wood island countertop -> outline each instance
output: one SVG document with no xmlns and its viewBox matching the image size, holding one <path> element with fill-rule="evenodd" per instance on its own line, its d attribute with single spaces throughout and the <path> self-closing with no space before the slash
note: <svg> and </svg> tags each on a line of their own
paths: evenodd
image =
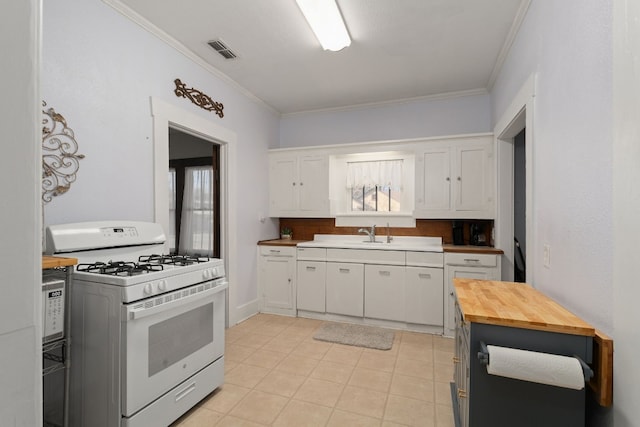
<svg viewBox="0 0 640 427">
<path fill-rule="evenodd" d="M 584 336 L 596 336 L 595 328 L 573 314 L 551 299 L 527 284 L 521 283 L 455 278 L 454 285 L 459 304 L 465 321 L 487 324 Z"/>
<path fill-rule="evenodd" d="M 76 258 L 72 258 L 52 256 L 42 256 L 42 269 L 49 269 L 61 267 L 66 267 L 75 265 L 79 262 Z"/>
</svg>

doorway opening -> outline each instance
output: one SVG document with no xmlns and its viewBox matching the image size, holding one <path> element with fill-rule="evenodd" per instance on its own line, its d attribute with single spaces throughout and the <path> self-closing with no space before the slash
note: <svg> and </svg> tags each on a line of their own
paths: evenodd
<svg viewBox="0 0 640 427">
<path fill-rule="evenodd" d="M 531 74 L 517 93 L 493 129 L 496 136 L 497 188 L 497 208 L 495 226 L 495 238 L 496 246 L 504 251 L 501 276 L 504 281 L 525 281 L 534 287 L 535 260 L 535 245 L 533 205 L 533 182 L 534 164 L 533 160 L 534 132 L 534 124 L 535 74 Z"/>
<path fill-rule="evenodd" d="M 168 238 L 171 253 L 177 253 L 220 258 L 220 145 L 189 134 L 180 130 L 169 127 L 169 188 L 170 192 L 169 209 L 169 222 Z"/>
<path fill-rule="evenodd" d="M 526 181 L 526 143 L 525 139 L 526 129 L 522 129 L 514 138 L 513 143 L 514 150 L 513 161 L 514 168 L 513 180 L 513 205 L 514 241 L 515 247 L 514 252 L 514 282 L 526 282 Z"/>
</svg>

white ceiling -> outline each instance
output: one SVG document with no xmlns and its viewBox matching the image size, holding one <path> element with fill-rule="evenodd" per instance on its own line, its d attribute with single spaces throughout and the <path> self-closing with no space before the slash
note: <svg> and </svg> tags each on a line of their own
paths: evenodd
<svg viewBox="0 0 640 427">
<path fill-rule="evenodd" d="M 163 31 L 229 79 L 282 114 L 381 103 L 460 92 L 477 92 L 490 89 L 530 0 L 337 0 L 352 39 L 352 45 L 338 52 L 323 51 L 293 0 L 190 0 L 174 1 L 142 0 L 105 0 L 131 16 L 138 14 Z M 226 60 L 206 44 L 209 40 L 221 39 L 237 55 L 236 59 Z"/>
</svg>

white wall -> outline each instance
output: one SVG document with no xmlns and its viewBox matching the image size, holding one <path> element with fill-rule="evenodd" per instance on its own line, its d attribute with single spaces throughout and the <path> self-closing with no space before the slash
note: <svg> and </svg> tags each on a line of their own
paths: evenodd
<svg viewBox="0 0 640 427">
<path fill-rule="evenodd" d="M 30 427 L 42 424 L 41 329 L 40 325 L 41 239 L 40 191 L 41 185 L 41 152 L 40 91 L 38 77 L 40 62 L 40 18 L 41 6 L 39 0 L 25 0 L 3 5 L 3 22 L 0 26 L 0 50 L 3 54 L 0 105 L 0 124 L 3 130 L 0 176 L 0 232 L 2 243 L 0 247 L 0 271 L 2 271 L 0 307 L 0 425 Z"/>
<path fill-rule="evenodd" d="M 533 115 L 533 141 L 527 140 L 526 145 L 533 144 L 533 238 L 527 241 L 527 252 L 533 255 L 534 263 L 527 265 L 528 272 L 533 270 L 534 286 L 616 340 L 624 340 L 629 336 L 617 335 L 614 330 L 613 279 L 612 150 L 613 115 L 612 110 L 612 2 L 608 0 L 570 0 L 559 2 L 533 0 L 520 30 L 491 93 L 493 122 L 500 119 L 519 89 L 530 75 L 535 75 L 535 94 L 533 111 L 526 112 Z M 612 425 L 612 411 L 595 408 L 589 412 L 588 426 Z M 550 245 L 550 269 L 542 265 L 543 244 Z M 615 367 L 615 384 L 619 375 L 628 375 Z"/>
<path fill-rule="evenodd" d="M 613 171 L 613 246 L 614 262 L 613 269 L 614 314 L 613 319 L 615 341 L 614 346 L 614 419 L 616 427 L 626 427 L 637 426 L 640 419 L 640 407 L 637 400 L 640 395 L 640 366 L 638 362 L 640 343 L 636 321 L 640 291 L 637 272 L 640 259 L 637 248 L 640 235 L 637 225 L 640 213 L 640 120 L 640 47 L 640 3 L 636 0 L 614 0 L 614 96 Z"/>
<path fill-rule="evenodd" d="M 231 213 L 236 219 L 237 229 L 228 232 L 237 235 L 237 252 L 229 254 L 240 267 L 231 286 L 237 286 L 237 305 L 249 304 L 257 298 L 256 257 L 255 245 L 258 240 L 277 236 L 277 228 L 272 222 L 260 223 L 257 214 L 268 206 L 267 148 L 277 145 L 279 117 L 276 113 L 244 95 L 99 0 L 75 1 L 44 2 L 42 94 L 45 100 L 66 118 L 68 125 L 74 130 L 80 153 L 86 156 L 81 162 L 77 180 L 68 193 L 56 198 L 45 207 L 45 224 L 92 220 L 124 219 L 154 221 L 153 170 L 153 142 L 150 97 L 158 98 L 228 129 L 237 135 L 237 168 L 232 170 L 237 190 L 238 210 Z M 195 87 L 224 105 L 224 119 L 174 95 L 176 77 L 189 87 Z"/>
<path fill-rule="evenodd" d="M 534 273 L 536 287 L 605 332 L 612 332 L 612 206 L 612 159 L 611 154 L 612 132 L 612 59 L 611 40 L 612 14 L 610 1 L 576 1 L 550 2 L 533 0 L 525 19 L 492 92 L 493 121 L 499 120 L 517 91 L 531 74 L 536 74 L 534 107 L 533 116 L 533 141 L 525 141 L 533 144 L 533 239 L 527 242 L 527 251 L 541 261 L 526 267 Z M 543 244 L 550 244 L 551 261 L 549 269 L 541 266 Z"/>
<path fill-rule="evenodd" d="M 463 95 L 440 98 L 434 98 L 350 109 L 329 111 L 304 113 L 289 115 L 282 118 L 280 128 L 280 148 L 295 147 L 415 138 L 458 134 L 490 132 L 490 103 L 488 94 Z"/>
</svg>

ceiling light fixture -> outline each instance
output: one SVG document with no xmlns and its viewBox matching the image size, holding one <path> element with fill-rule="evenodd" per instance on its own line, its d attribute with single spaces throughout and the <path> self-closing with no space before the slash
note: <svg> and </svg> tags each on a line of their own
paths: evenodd
<svg viewBox="0 0 640 427">
<path fill-rule="evenodd" d="M 338 51 L 350 45 L 351 41 L 344 22 L 335 0 L 296 0 L 298 5 L 319 42 L 325 50 Z"/>
</svg>

